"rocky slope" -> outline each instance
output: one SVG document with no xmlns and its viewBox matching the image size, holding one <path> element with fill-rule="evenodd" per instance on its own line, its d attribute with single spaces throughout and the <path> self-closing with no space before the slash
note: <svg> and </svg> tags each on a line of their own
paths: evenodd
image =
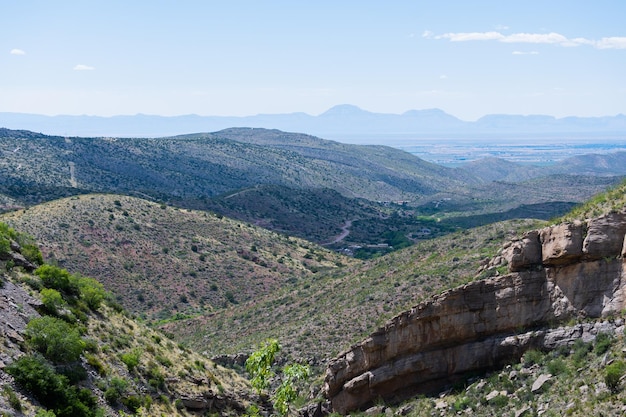
<svg viewBox="0 0 626 417">
<path fill-rule="evenodd" d="M 343 413 L 372 405 L 378 399 L 394 401 L 419 393 L 433 392 L 471 372 L 492 369 L 519 358 L 530 348 L 551 349 L 564 344 L 571 344 L 578 337 L 594 338 L 598 331 L 593 325 L 587 330 L 582 325 L 551 331 L 554 325 L 568 320 L 607 317 L 620 312 L 626 304 L 625 295 L 623 258 L 625 254 L 626 211 L 622 209 L 584 222 L 574 221 L 529 232 L 520 239 L 511 242 L 485 267 L 499 270 L 508 269 L 508 274 L 474 282 L 438 295 L 393 318 L 383 327 L 330 362 L 327 371 L 324 390 L 335 411 Z"/>
<path fill-rule="evenodd" d="M 0 246 L 0 364 L 0 414 L 4 416 L 39 415 L 75 416 L 107 415 L 205 415 L 210 412 L 222 415 L 241 415 L 250 404 L 259 401 L 249 382 L 237 374 L 170 340 L 163 335 L 129 318 L 114 305 L 105 300 L 101 303 L 88 302 L 86 290 L 64 290 L 55 282 L 40 277 L 41 268 L 32 273 L 35 264 L 26 259 L 24 247 L 12 239 L 17 234 L 0 223 L 0 242 L 11 239 L 10 250 Z M 67 274 L 69 283 L 86 280 L 97 286 L 91 279 Z M 77 357 L 65 360 L 65 352 L 74 352 L 78 348 Z M 54 326 L 34 327 L 38 321 Z M 46 266 L 63 276 L 62 269 Z M 55 333 L 55 328 L 67 330 Z M 64 335 L 76 335 L 74 340 Z M 45 409 L 56 414 L 44 414 Z"/>
</svg>

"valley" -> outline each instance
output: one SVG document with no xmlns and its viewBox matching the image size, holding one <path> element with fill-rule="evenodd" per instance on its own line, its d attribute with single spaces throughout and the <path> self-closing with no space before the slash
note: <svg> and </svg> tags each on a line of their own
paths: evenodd
<svg viewBox="0 0 626 417">
<path fill-rule="evenodd" d="M 111 295 L 101 313 L 84 313 L 108 321 L 89 330 L 100 346 L 108 346 L 106 331 L 119 333 L 124 326 L 154 341 L 159 333 L 178 344 L 181 356 L 203 354 L 177 372 L 181 381 L 195 381 L 210 391 L 175 388 L 174 375 L 150 386 L 150 371 L 162 375 L 170 372 L 161 347 L 150 347 L 136 380 L 136 390 L 146 392 L 143 405 L 163 397 L 153 410 L 164 410 L 179 399 L 178 412 L 197 415 L 218 410 L 227 415 L 240 415 L 251 402 L 271 409 L 250 391 L 239 358 L 248 355 L 265 340 L 278 339 L 282 347 L 278 363 L 305 363 L 311 367 L 312 379 L 299 387 L 310 394 L 300 398 L 300 406 L 332 400 L 335 410 L 343 413 L 374 406 L 380 415 L 401 400 L 390 395 L 384 406 L 371 401 L 343 403 L 333 398 L 343 384 L 355 393 L 361 377 L 355 374 L 338 385 L 324 388 L 323 377 L 349 350 L 391 326 L 407 311 L 490 282 L 503 282 L 501 290 L 509 294 L 509 261 L 501 261 L 507 248 L 527 232 L 565 221 L 583 221 L 624 210 L 624 152 L 576 155 L 548 166 L 530 166 L 495 158 L 479 159 L 454 168 L 431 163 L 401 150 L 383 146 L 348 145 L 301 134 L 262 129 L 234 128 L 218 132 L 163 138 L 68 138 L 1 129 L 0 198 L 3 208 L 0 221 L 33 237 L 47 263 L 67 270 L 71 274 L 96 278 Z M 477 415 L 498 415 L 499 409 L 482 393 L 470 398 L 456 388 L 446 392 L 445 411 L 437 400 L 403 396 L 408 402 L 389 411 L 404 415 L 424 415 L 421 410 L 440 410 L 442 415 L 470 409 Z M 520 399 L 510 389 L 500 396 L 517 408 L 539 410 L 548 399 L 537 395 Z M 5 264 L 5 286 L 41 285 L 25 271 Z M 99 361 L 115 363 L 140 348 L 129 342 L 115 343 L 116 357 L 107 356 L 110 347 L 96 349 Z M 615 410 L 609 403 L 624 396 L 621 390 L 611 397 L 596 396 L 596 404 L 579 404 L 578 410 Z M 213 367 L 210 357 L 240 372 L 239 378 L 225 371 L 210 382 L 201 370 Z M 480 368 L 479 376 L 459 378 L 469 388 L 488 371 L 501 369 L 494 364 Z M 621 334 L 612 331 L 611 358 L 617 358 L 624 342 Z M 566 317 L 570 324 L 582 326 L 595 315 Z M 133 374 L 114 368 L 112 376 L 131 379 Z M 612 311 L 611 328 L 619 328 L 619 310 Z M 530 325 L 551 328 L 558 324 L 547 319 Z M 113 317 L 123 309 L 136 323 Z M 104 390 L 93 389 L 102 398 L 110 382 L 100 382 Z M 610 255 L 612 266 L 621 266 L 620 256 Z M 5 352 L 2 361 L 22 350 L 12 345 L 12 353 Z M 523 351 L 507 358 L 515 362 L 525 355 Z M 113 409 L 129 411 L 128 406 L 119 402 Z M 595 344 L 596 329 L 586 342 Z M 548 357 L 537 361 L 548 367 Z"/>
</svg>

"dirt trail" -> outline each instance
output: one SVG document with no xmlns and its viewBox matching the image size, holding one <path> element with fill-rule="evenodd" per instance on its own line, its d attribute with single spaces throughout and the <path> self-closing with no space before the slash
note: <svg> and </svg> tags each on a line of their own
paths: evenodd
<svg viewBox="0 0 626 417">
<path fill-rule="evenodd" d="M 70 178 L 70 184 L 73 188 L 77 188 L 78 186 L 78 184 L 76 180 L 75 171 L 75 163 L 73 162 L 69 162 Z"/>
<path fill-rule="evenodd" d="M 349 230 L 352 225 L 353 221 L 358 220 L 356 219 L 352 220 L 347 220 L 343 226 L 341 227 L 342 231 L 342 233 L 337 236 L 332 240 L 326 243 L 322 244 L 323 246 L 327 245 L 331 245 L 340 242 L 346 238 L 350 233 L 350 230 Z"/>
</svg>

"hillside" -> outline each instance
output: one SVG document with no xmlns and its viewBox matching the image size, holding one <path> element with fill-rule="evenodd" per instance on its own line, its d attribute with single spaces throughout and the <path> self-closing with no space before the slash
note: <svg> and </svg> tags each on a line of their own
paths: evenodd
<svg viewBox="0 0 626 417">
<path fill-rule="evenodd" d="M 233 304 L 246 302 L 305 279 L 312 279 L 321 271 L 351 263 L 350 259 L 322 249 L 305 241 L 281 235 L 253 226 L 205 212 L 178 209 L 132 197 L 99 194 L 79 196 L 54 201 L 0 216 L 3 221 L 34 236 L 39 243 L 45 259 L 71 271 L 98 278 L 118 299 L 125 308 L 151 321 L 209 312 Z"/>
<path fill-rule="evenodd" d="M 508 221 L 448 235 L 419 243 L 413 246 L 364 263 L 352 265 L 301 281 L 295 287 L 287 287 L 252 302 L 233 306 L 210 315 L 168 323 L 161 327 L 168 333 L 196 348 L 206 350 L 212 354 L 246 352 L 259 341 L 269 337 L 278 338 L 284 346 L 285 353 L 291 357 L 321 365 L 332 355 L 337 353 L 373 330 L 387 319 L 431 294 L 472 279 L 476 276 L 483 261 L 493 255 L 506 238 L 535 224 L 533 221 Z"/>
<path fill-rule="evenodd" d="M 41 416 L 78 417 L 126 415 L 130 414 L 191 416 L 212 412 L 221 415 L 242 415 L 250 403 L 260 403 L 249 382 L 231 370 L 225 369 L 126 316 L 115 303 L 111 303 L 101 286 L 93 279 L 69 274 L 64 270 L 46 265 L 31 273 L 35 265 L 19 267 L 11 260 L 34 254 L 32 250 L 28 252 L 16 241 L 23 241 L 23 236 L 1 225 L 0 241 L 11 240 L 11 249 L 3 247 L 0 256 L 0 308 L 2 315 L 0 326 L 0 378 L 2 386 L 0 401 L 0 413 L 5 416 Z"/>
<path fill-rule="evenodd" d="M 130 195 L 179 207 L 213 211 L 273 230 L 319 243 L 332 243 L 351 222 L 350 235 L 352 240 L 333 248 L 352 250 L 347 246 L 386 245 L 401 247 L 411 243 L 411 236 L 419 235 L 424 228 L 432 229 L 432 222 L 443 218 L 441 232 L 517 217 L 547 218 L 563 214 L 572 203 L 580 202 L 616 181 L 615 177 L 599 177 L 595 175 L 545 175 L 525 181 L 522 166 L 512 171 L 506 164 L 487 161 L 473 165 L 475 169 L 451 169 L 426 162 L 410 154 L 390 147 L 348 145 L 302 134 L 263 129 L 231 128 L 219 132 L 164 138 L 85 138 L 48 136 L 32 132 L 0 129 L 0 173 L 4 180 L 0 185 L 0 210 L 4 211 L 70 196 L 92 193 L 110 193 Z M 603 173 L 616 172 L 614 167 L 619 159 L 615 159 Z M 584 174 L 594 174 L 585 167 Z M 419 216 L 428 222 L 414 220 Z"/>
<path fill-rule="evenodd" d="M 0 149 L 4 157 L 0 172 L 7 180 L 0 191 L 30 204 L 52 199 L 51 194 L 57 193 L 56 197 L 65 196 L 69 189 L 78 194 L 87 191 L 126 194 L 145 194 L 151 198 L 191 204 L 216 195 L 261 184 L 281 185 L 294 188 L 331 188 L 348 197 L 360 197 L 375 201 L 415 200 L 437 191 L 461 186 L 453 171 L 424 161 L 405 152 L 388 147 L 347 145 L 301 134 L 253 129 L 229 129 L 221 132 L 156 139 L 120 138 L 69 138 L 49 136 L 29 132 L 0 129 Z M 38 193 L 28 192 L 28 187 L 42 188 Z"/>
</svg>

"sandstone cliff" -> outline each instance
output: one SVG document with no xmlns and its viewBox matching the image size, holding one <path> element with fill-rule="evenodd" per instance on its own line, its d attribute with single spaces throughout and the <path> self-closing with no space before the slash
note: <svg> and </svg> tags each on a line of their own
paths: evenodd
<svg viewBox="0 0 626 417">
<path fill-rule="evenodd" d="M 342 413 L 366 407 L 380 399 L 392 401 L 420 393 L 432 392 L 470 372 L 492 369 L 521 356 L 529 348 L 553 348 L 560 343 L 571 343 L 578 337 L 593 337 L 598 330 L 593 326 L 585 332 L 581 326 L 555 330 L 555 324 L 574 318 L 597 318 L 619 313 L 625 306 L 625 277 L 623 259 L 625 254 L 626 210 L 586 221 L 562 224 L 526 233 L 521 239 L 509 242 L 489 266 L 508 265 L 509 274 L 473 282 L 438 295 L 391 319 L 385 326 L 330 362 L 327 370 L 324 389 L 335 411 Z"/>
</svg>

